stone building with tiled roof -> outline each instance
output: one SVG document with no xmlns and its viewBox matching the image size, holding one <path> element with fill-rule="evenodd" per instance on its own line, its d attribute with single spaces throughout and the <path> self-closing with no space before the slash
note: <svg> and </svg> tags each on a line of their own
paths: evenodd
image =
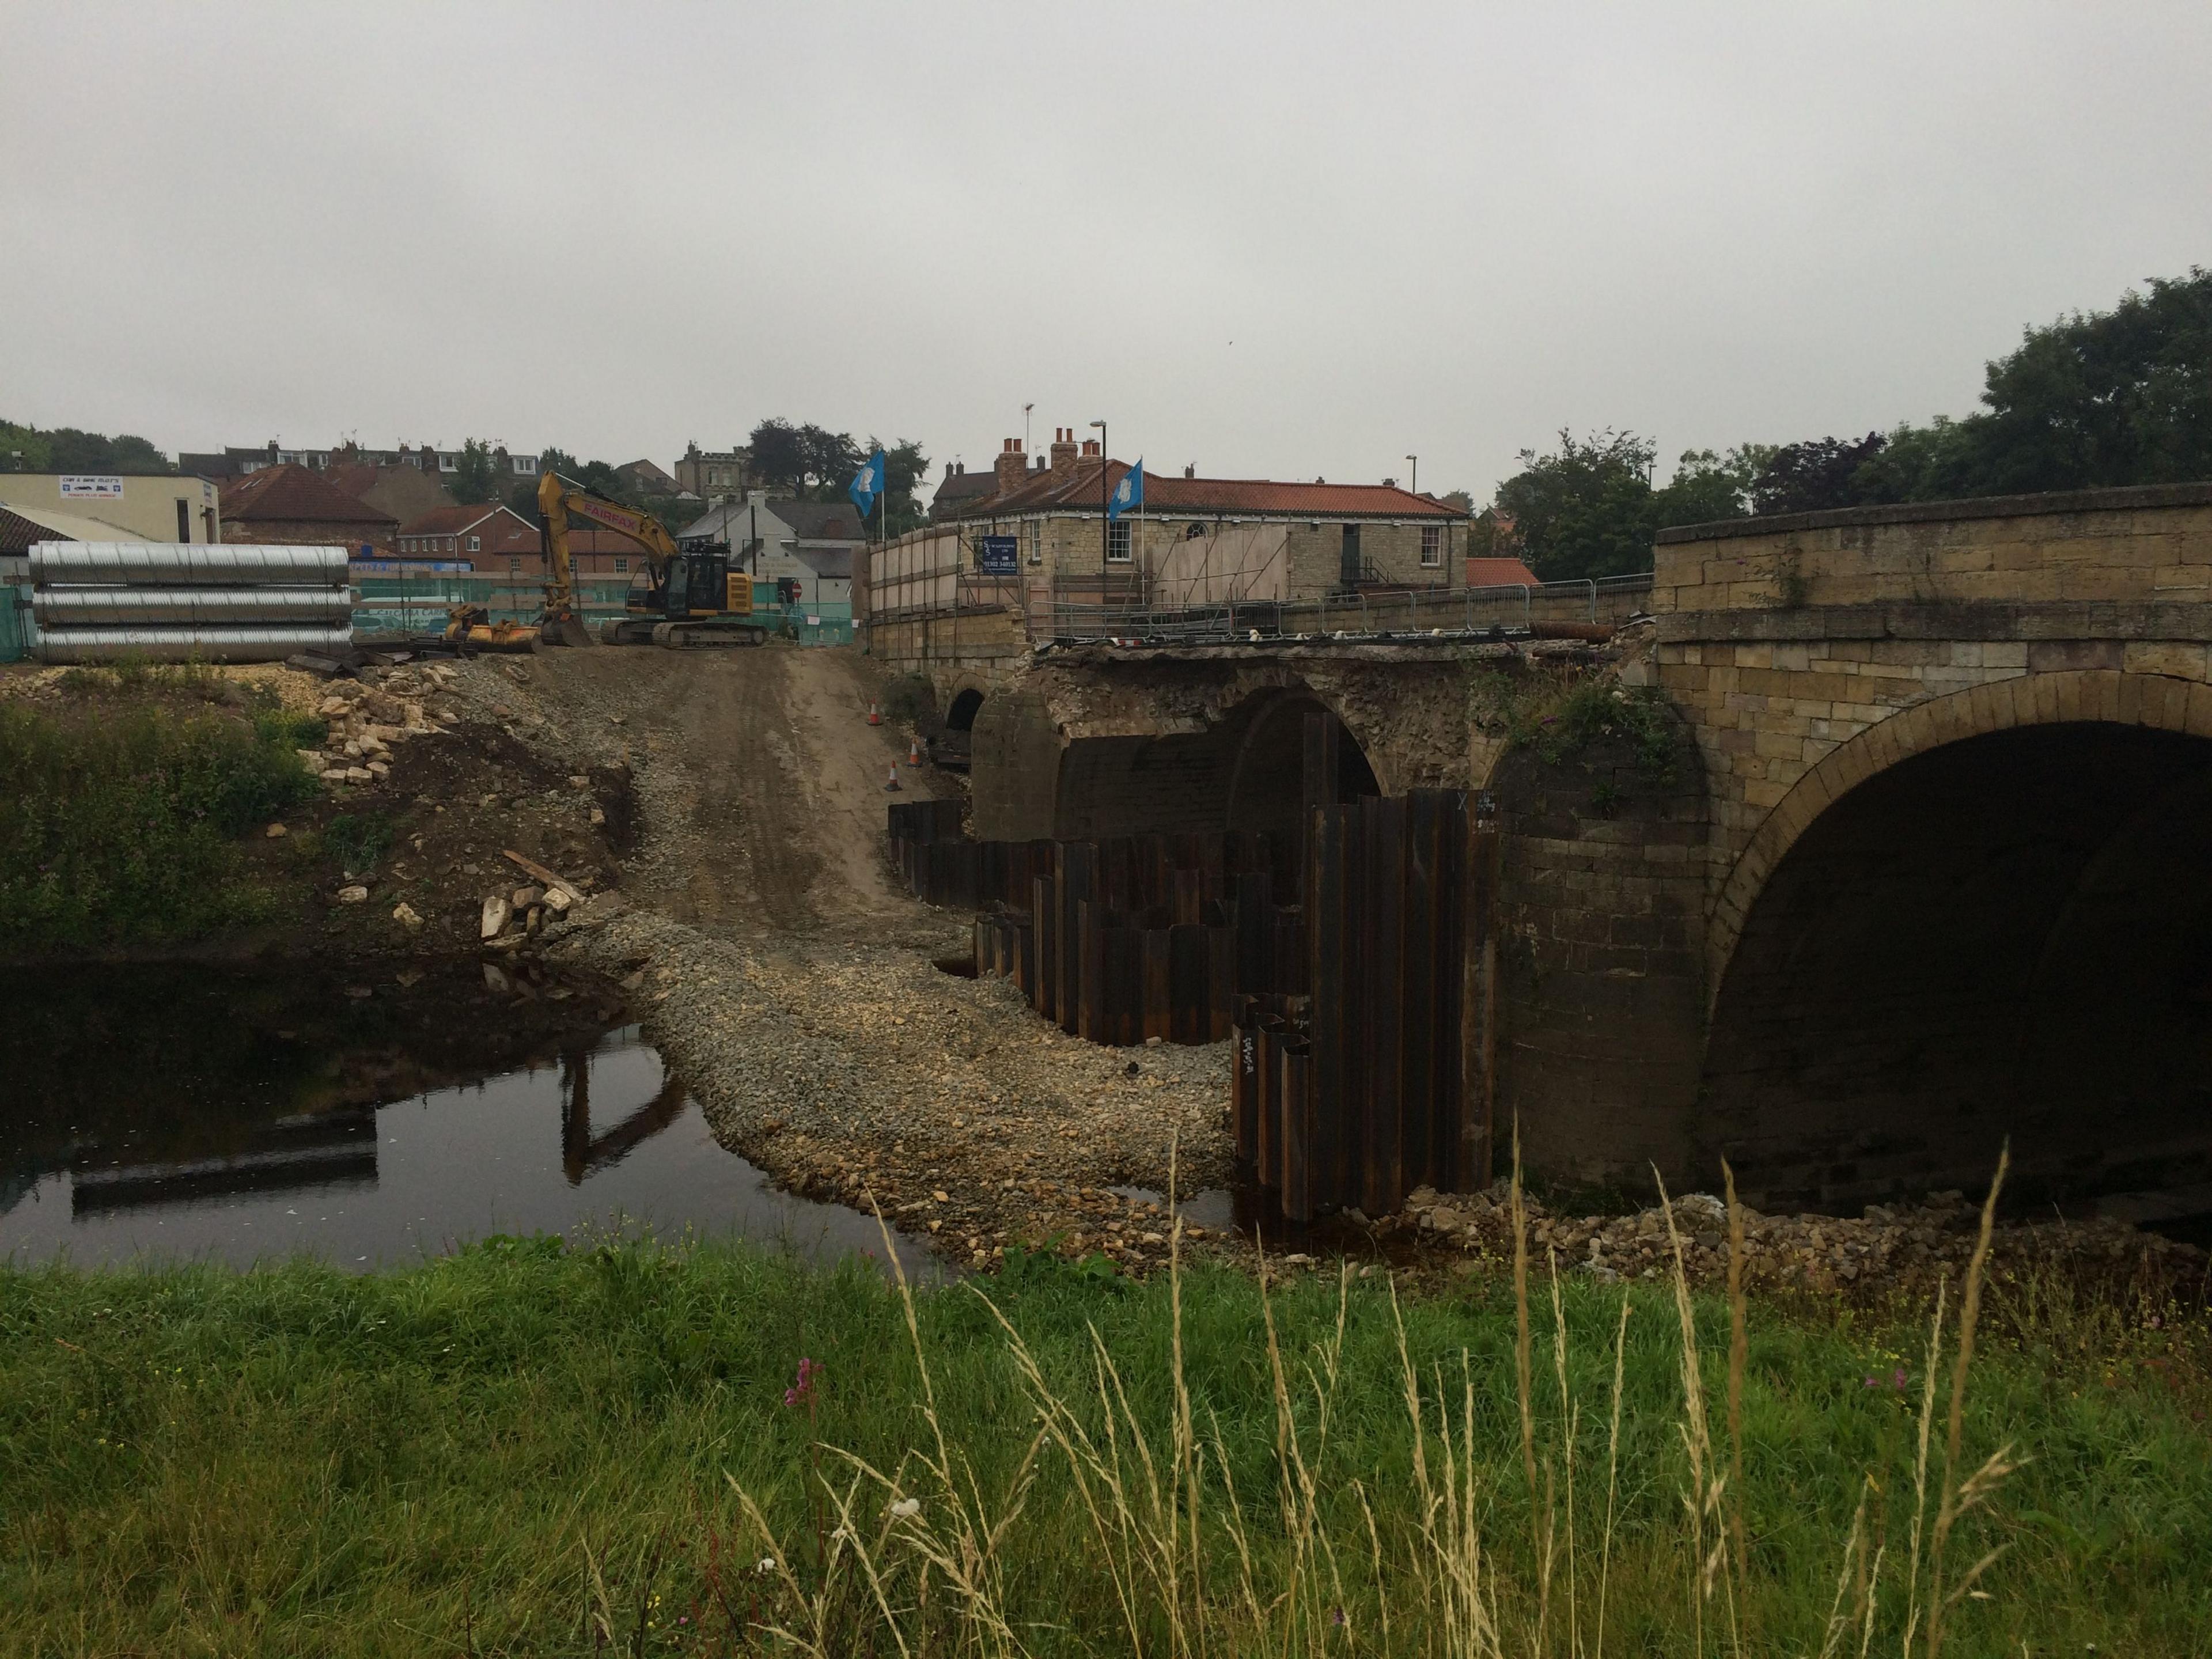
<svg viewBox="0 0 2212 1659">
<path fill-rule="evenodd" d="M 1471 515 L 1461 507 L 1395 486 L 1213 478 L 1145 473 L 1143 513 L 1108 524 L 1107 501 L 1129 468 L 1102 455 L 1097 441 L 1077 441 L 1073 428 L 1060 428 L 1043 467 L 1032 466 L 1018 440 L 1007 440 L 994 471 L 994 489 L 944 515 L 969 535 L 1014 536 L 1023 574 L 1072 594 L 1091 590 L 1118 601 L 1139 596 L 1148 604 L 1206 603 L 1225 597 L 1308 600 L 1334 592 L 1450 587 L 1463 585 Z M 1181 544 L 1206 543 L 1205 555 Z"/>
</svg>

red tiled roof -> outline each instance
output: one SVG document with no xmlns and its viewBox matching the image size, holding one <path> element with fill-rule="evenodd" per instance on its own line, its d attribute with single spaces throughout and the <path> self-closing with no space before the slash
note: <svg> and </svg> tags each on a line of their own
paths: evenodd
<svg viewBox="0 0 2212 1659">
<path fill-rule="evenodd" d="M 394 517 L 336 488 L 306 466 L 290 464 L 264 468 L 222 485 L 219 496 L 223 520 L 246 522 L 267 520 L 398 525 Z"/>
<path fill-rule="evenodd" d="M 1467 583 L 1470 586 L 1538 585 L 1540 580 L 1522 560 L 1513 557 L 1489 557 L 1470 556 L 1466 559 Z"/>
<path fill-rule="evenodd" d="M 408 537 L 461 534 L 497 514 L 504 513 L 521 522 L 518 515 L 498 503 L 487 502 L 437 507 L 402 525 L 399 534 Z"/>
<path fill-rule="evenodd" d="M 68 541 L 75 538 L 61 535 L 0 506 L 0 555 L 25 555 L 33 544 L 43 541 Z"/>
<path fill-rule="evenodd" d="M 1146 512 L 1155 516 L 1215 514 L 1242 514 L 1297 518 L 1466 519 L 1468 514 L 1432 497 L 1390 486 L 1203 478 L 1156 475 L 1146 471 L 1144 481 Z M 960 517 L 994 516 L 1056 508 L 1079 510 L 1096 507 L 1129 469 L 1127 464 L 1109 460 L 1103 488 L 1097 461 L 1081 462 L 1066 475 L 1033 474 L 1012 491 L 992 495 L 955 509 Z"/>
</svg>

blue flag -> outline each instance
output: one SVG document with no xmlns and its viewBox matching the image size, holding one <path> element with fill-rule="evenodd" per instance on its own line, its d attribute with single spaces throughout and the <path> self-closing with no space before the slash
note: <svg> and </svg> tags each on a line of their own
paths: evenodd
<svg viewBox="0 0 2212 1659">
<path fill-rule="evenodd" d="M 880 447 L 863 465 L 852 482 L 848 492 L 864 517 L 872 510 L 876 498 L 884 489 L 886 472 L 886 458 Z"/>
<path fill-rule="evenodd" d="M 1116 520 L 1126 513 L 1141 508 L 1144 501 L 1143 463 L 1141 459 L 1126 472 L 1109 496 L 1108 512 L 1109 521 Z"/>
</svg>

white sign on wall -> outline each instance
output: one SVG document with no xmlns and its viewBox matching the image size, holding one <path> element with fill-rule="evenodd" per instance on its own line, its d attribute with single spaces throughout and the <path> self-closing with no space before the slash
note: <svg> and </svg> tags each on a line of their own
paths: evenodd
<svg viewBox="0 0 2212 1659">
<path fill-rule="evenodd" d="M 64 498 L 85 498 L 120 499 L 124 494 L 123 478 L 115 476 L 82 475 L 63 475 L 59 481 L 60 495 Z"/>
</svg>

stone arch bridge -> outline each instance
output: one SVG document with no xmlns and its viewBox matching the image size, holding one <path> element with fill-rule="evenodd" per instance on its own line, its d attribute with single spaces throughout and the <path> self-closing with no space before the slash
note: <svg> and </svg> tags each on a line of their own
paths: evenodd
<svg viewBox="0 0 2212 1659">
<path fill-rule="evenodd" d="M 1500 834 L 1495 991 L 1486 1042 L 1498 1124 L 1517 1116 L 1530 1166 L 1559 1182 L 1647 1186 L 1650 1169 L 1710 1186 L 1725 1155 L 1754 1202 L 1820 1208 L 1982 1182 L 2009 1136 L 2021 1200 L 2103 1200 L 2143 1215 L 2212 1206 L 2212 484 L 1863 509 L 1662 532 L 1648 612 L 1610 647 L 1462 641 L 1080 652 L 944 667 L 939 693 L 972 728 L 976 832 L 994 839 L 1242 826 L 1295 832 L 1301 819 L 1298 716 L 1327 711 L 1344 723 L 1345 793 L 1455 785 L 1488 792 Z M 1538 702 L 1607 666 L 1670 742 L 1632 742 L 1633 720 L 1568 754 L 1509 743 L 1485 714 L 1486 675 L 1501 674 Z"/>
</svg>

